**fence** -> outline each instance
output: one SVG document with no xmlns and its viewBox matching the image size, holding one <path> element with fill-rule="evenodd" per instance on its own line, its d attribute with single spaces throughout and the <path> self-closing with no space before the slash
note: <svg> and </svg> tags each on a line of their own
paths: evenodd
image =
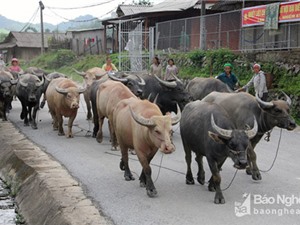
<svg viewBox="0 0 300 225">
<path fill-rule="evenodd" d="M 154 44 L 153 41 L 154 37 L 153 33 L 153 29 L 145 30 L 145 27 L 143 25 L 144 21 L 142 20 L 140 21 L 131 20 L 127 21 L 119 21 L 119 69 L 123 71 L 147 71 L 151 61 L 151 57 L 153 57 L 153 48 Z"/>
<path fill-rule="evenodd" d="M 156 24 L 156 50 L 169 51 L 189 51 L 197 49 L 211 49 L 228 48 L 234 51 L 254 51 L 277 50 L 299 48 L 300 46 L 300 22 L 288 23 L 281 23 L 278 30 L 265 30 L 263 26 L 258 26 L 241 28 L 241 10 L 190 18 L 169 21 Z"/>
</svg>

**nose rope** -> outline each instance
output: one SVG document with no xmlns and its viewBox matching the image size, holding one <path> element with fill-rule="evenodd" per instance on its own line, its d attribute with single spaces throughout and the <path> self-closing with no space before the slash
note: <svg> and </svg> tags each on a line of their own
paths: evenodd
<svg viewBox="0 0 300 225">
<path fill-rule="evenodd" d="M 280 134 L 278 142 L 276 151 L 275 156 L 271 165 L 269 168 L 270 169 L 264 170 L 260 170 L 258 171 L 263 172 L 265 173 L 270 171 L 273 167 L 277 158 L 278 154 L 281 141 L 282 133 L 282 127 L 280 130 Z"/>
</svg>

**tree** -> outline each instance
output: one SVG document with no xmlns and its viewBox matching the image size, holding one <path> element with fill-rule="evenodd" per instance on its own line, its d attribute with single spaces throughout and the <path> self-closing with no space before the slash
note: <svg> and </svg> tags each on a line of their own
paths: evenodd
<svg viewBox="0 0 300 225">
<path fill-rule="evenodd" d="M 150 6 L 153 4 L 149 1 L 151 0 L 139 0 L 137 1 L 133 0 L 132 4 L 133 2 L 133 5 L 141 5 L 146 6 Z"/>
</svg>

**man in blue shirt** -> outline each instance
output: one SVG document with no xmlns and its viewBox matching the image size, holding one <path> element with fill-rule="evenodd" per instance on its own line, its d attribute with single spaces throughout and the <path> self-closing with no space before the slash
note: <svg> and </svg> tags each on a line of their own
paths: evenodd
<svg viewBox="0 0 300 225">
<path fill-rule="evenodd" d="M 217 78 L 226 84 L 227 84 L 230 89 L 235 90 L 237 87 L 238 80 L 235 75 L 231 72 L 232 68 L 232 65 L 229 63 L 225 63 L 224 66 L 224 72 L 220 74 Z"/>
</svg>

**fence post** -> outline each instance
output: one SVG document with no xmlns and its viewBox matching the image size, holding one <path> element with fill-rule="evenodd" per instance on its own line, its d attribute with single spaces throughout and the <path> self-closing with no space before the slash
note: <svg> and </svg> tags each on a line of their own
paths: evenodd
<svg viewBox="0 0 300 225">
<path fill-rule="evenodd" d="M 78 57 L 80 53 L 79 50 L 79 39 L 77 37 L 76 42 L 76 47 L 77 55 Z"/>
<path fill-rule="evenodd" d="M 97 35 L 96 37 L 96 41 L 97 51 L 98 56 L 100 52 L 98 51 L 100 51 L 99 48 L 99 40 Z"/>
</svg>

